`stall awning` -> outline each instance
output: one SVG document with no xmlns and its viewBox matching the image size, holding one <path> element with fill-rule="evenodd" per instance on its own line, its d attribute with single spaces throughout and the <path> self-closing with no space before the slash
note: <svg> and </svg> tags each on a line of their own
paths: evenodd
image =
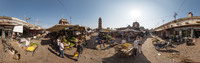
<svg viewBox="0 0 200 63">
<path fill-rule="evenodd" d="M 58 31 L 72 28 L 74 30 L 75 29 L 80 30 L 85 29 L 84 27 L 77 25 L 69 25 L 71 24 L 65 25 L 58 24 L 50 28 L 46 29 L 46 31 L 54 32 L 58 32 Z M 80 29 L 80 28 L 81 28 L 82 29 Z"/>
<path fill-rule="evenodd" d="M 100 32 L 111 32 L 113 30 L 109 29 L 104 29 L 100 30 Z"/>
<path fill-rule="evenodd" d="M 124 29 L 126 30 L 122 30 L 120 31 L 129 32 L 140 32 L 142 31 L 131 29 Z"/>
</svg>

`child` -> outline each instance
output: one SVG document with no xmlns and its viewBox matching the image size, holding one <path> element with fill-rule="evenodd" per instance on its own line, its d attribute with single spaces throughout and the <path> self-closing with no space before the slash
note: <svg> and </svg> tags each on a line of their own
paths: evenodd
<svg viewBox="0 0 200 63">
<path fill-rule="evenodd" d="M 78 61 L 81 55 L 83 50 L 83 45 L 82 47 L 81 42 L 78 42 L 77 49 L 78 54 L 77 61 Z"/>
</svg>

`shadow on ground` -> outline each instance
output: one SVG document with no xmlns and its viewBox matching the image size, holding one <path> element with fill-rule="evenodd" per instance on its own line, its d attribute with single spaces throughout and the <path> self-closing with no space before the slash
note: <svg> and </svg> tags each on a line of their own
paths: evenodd
<svg viewBox="0 0 200 63">
<path fill-rule="evenodd" d="M 90 40 L 86 40 L 87 45 L 84 47 L 90 49 L 97 50 L 96 46 L 98 45 L 96 41 L 97 36 L 91 36 Z"/>
<path fill-rule="evenodd" d="M 44 41 L 46 45 L 49 45 L 51 47 L 47 49 L 49 50 L 49 51 L 59 57 L 62 57 L 60 56 L 62 55 L 59 56 L 59 52 L 56 45 L 51 42 L 48 42 L 48 39 L 47 42 L 47 43 Z M 66 57 L 75 61 L 77 60 L 73 58 L 75 56 L 64 53 L 64 57 Z"/>
<path fill-rule="evenodd" d="M 49 51 L 54 54 L 58 56 L 58 54 L 54 51 L 52 49 L 48 48 Z"/>
<path fill-rule="evenodd" d="M 65 54 L 63 55 L 66 56 L 66 57 L 75 61 L 77 60 L 73 58 L 74 56 L 73 55 Z"/>
<path fill-rule="evenodd" d="M 171 49 L 167 50 L 163 49 L 165 50 L 158 50 L 156 51 L 162 52 L 166 52 L 170 53 L 177 52 L 175 53 L 179 52 L 179 51 Z"/>
<path fill-rule="evenodd" d="M 121 57 L 116 54 L 112 56 L 107 58 L 103 58 L 103 59 L 102 63 L 151 63 L 144 55 L 143 53 L 138 54 L 140 55 L 133 57 L 135 56 L 125 57 Z"/>
<path fill-rule="evenodd" d="M 47 45 L 51 44 L 51 41 L 49 40 L 42 40 L 41 43 L 41 45 Z"/>
</svg>

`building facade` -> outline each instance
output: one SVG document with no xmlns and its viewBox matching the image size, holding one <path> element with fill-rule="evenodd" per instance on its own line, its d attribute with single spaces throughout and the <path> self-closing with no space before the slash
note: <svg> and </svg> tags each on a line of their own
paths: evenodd
<svg viewBox="0 0 200 63">
<path fill-rule="evenodd" d="M 69 23 L 67 19 L 61 19 L 59 22 L 59 24 L 64 25 L 68 25 Z"/>
<path fill-rule="evenodd" d="M 188 17 L 186 17 L 178 19 L 172 21 L 162 25 L 154 29 L 154 33 L 161 37 L 172 37 L 174 35 L 178 35 L 180 37 L 185 38 L 183 37 L 195 38 L 199 38 L 200 36 L 200 16 L 193 16 L 192 12 L 189 12 L 188 15 Z"/>
<path fill-rule="evenodd" d="M 116 30 L 122 30 L 129 29 L 133 29 L 139 31 L 140 31 L 140 27 L 139 29 L 140 25 L 136 20 L 135 22 L 133 22 L 132 26 L 128 25 L 127 27 L 116 28 Z"/>
<path fill-rule="evenodd" d="M 3 38 L 11 38 L 14 32 L 13 31 L 14 27 L 17 26 L 23 26 L 22 34 L 23 33 L 27 33 L 30 32 L 28 31 L 32 29 L 32 30 L 37 28 L 39 27 L 35 27 L 35 25 L 28 23 L 25 21 L 18 18 L 14 17 L 0 16 L 0 36 Z M 31 25 L 33 26 L 30 26 Z"/>
</svg>

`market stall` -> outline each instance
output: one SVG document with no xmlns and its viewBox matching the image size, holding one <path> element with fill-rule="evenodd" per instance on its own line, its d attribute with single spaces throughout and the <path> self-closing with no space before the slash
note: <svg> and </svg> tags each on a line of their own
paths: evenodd
<svg viewBox="0 0 200 63">
<path fill-rule="evenodd" d="M 109 29 L 102 29 L 101 31 L 100 29 L 99 36 L 100 38 L 106 41 L 104 42 L 106 43 L 111 43 L 111 37 L 112 39 L 111 32 L 113 30 Z"/>
<path fill-rule="evenodd" d="M 38 44 L 33 42 L 30 42 L 30 38 L 26 39 L 24 38 L 20 38 L 22 39 L 18 42 L 17 43 L 22 49 L 26 51 L 26 55 L 28 52 L 32 53 L 32 57 L 33 55 L 37 49 L 38 48 Z"/>
<path fill-rule="evenodd" d="M 46 30 L 51 32 L 49 33 L 52 37 L 50 38 L 52 38 L 52 42 L 55 44 L 56 44 L 56 40 L 59 38 L 61 38 L 61 41 L 63 41 L 67 44 L 63 44 L 65 45 L 65 49 L 72 48 L 72 47 L 77 45 L 79 43 L 77 42 L 82 42 L 84 46 L 85 44 L 86 46 L 86 33 L 87 29 L 86 31 L 85 27 L 77 25 L 63 25 L 57 24 L 59 25 L 56 25 Z"/>
</svg>

